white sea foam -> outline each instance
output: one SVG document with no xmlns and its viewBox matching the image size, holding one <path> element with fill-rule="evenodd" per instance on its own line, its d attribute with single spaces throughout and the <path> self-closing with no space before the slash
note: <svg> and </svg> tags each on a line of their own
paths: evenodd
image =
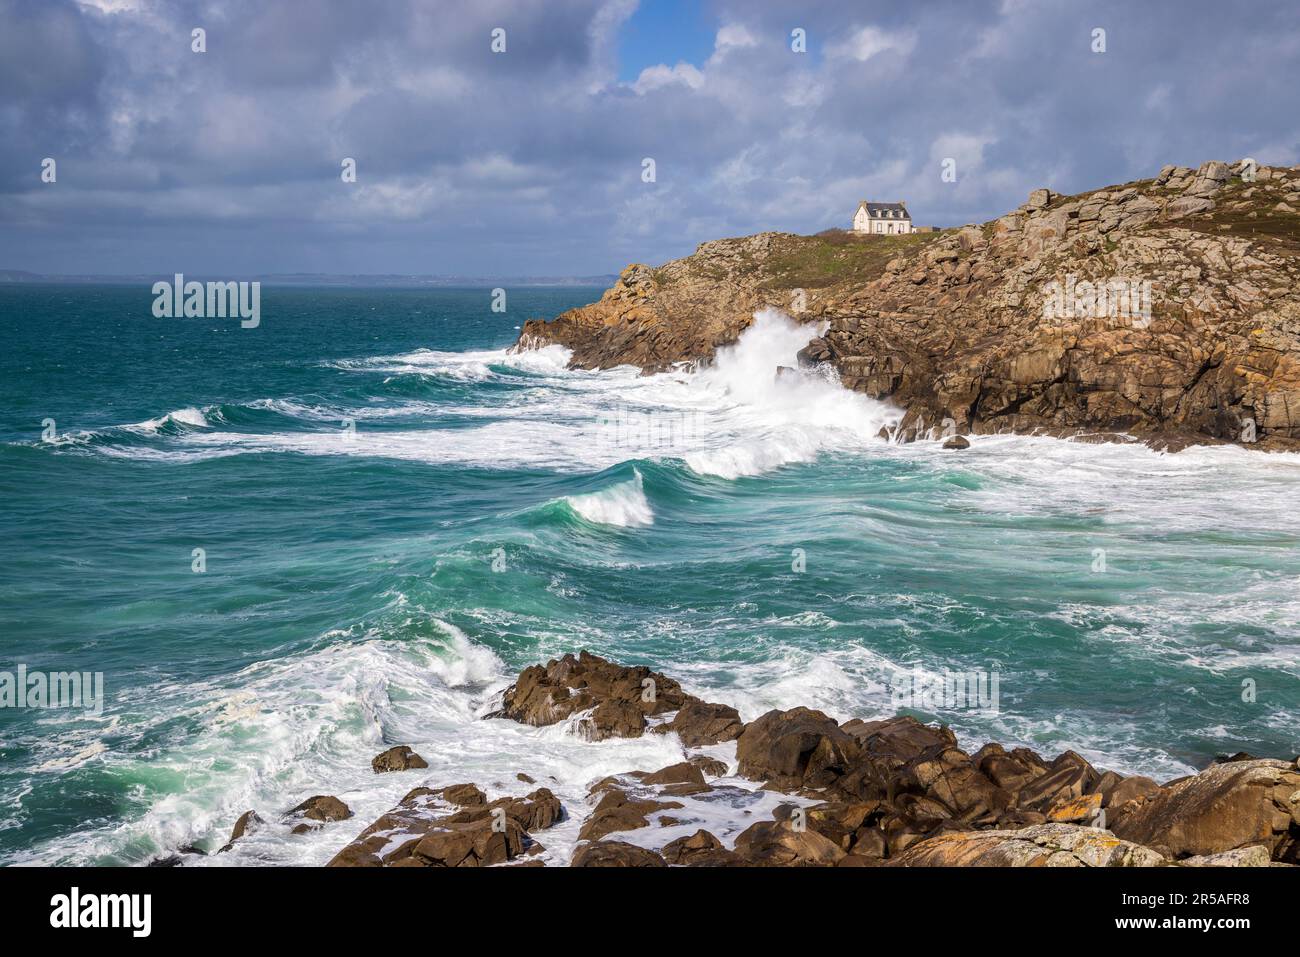
<svg viewBox="0 0 1300 957">
<path fill-rule="evenodd" d="M 715 400 L 719 411 L 707 443 L 686 453 L 685 462 L 698 473 L 730 478 L 760 474 L 790 463 L 810 461 L 826 450 L 858 450 L 883 443 L 879 433 L 898 424 L 902 414 L 897 408 L 844 389 L 832 373 L 817 374 L 797 370 L 797 354 L 820 329 L 798 324 L 776 309 L 758 311 L 753 322 L 734 345 L 719 350 L 714 365 L 696 374 L 689 387 Z M 778 366 L 790 371 L 778 377 Z"/>
<path fill-rule="evenodd" d="M 168 413 L 159 417 L 123 427 L 128 430 L 143 433 L 149 433 L 156 432 L 165 425 L 173 423 L 196 428 L 206 428 L 210 424 L 204 410 L 192 407 L 185 407 Z"/>
<path fill-rule="evenodd" d="M 551 468 L 562 471 L 598 471 L 638 457 L 681 458 L 697 473 L 728 478 L 758 475 L 791 463 L 812 461 L 825 451 L 862 450 L 886 444 L 877 435 L 899 421 L 899 410 L 842 388 L 833 376 L 798 372 L 778 377 L 777 366 L 795 367 L 797 353 L 818 330 L 772 310 L 763 310 L 733 346 L 720 350 L 715 365 L 695 373 L 673 372 L 644 377 L 631 367 L 599 371 L 568 370 L 569 351 L 559 345 L 518 353 L 491 350 L 457 353 L 429 350 L 331 363 L 342 370 L 428 375 L 466 381 L 500 380 L 514 388 L 484 394 L 480 405 L 447 407 L 425 401 L 388 401 L 372 405 L 342 405 L 277 396 L 251 403 L 310 423 L 432 417 L 466 417 L 486 420 L 470 428 L 359 429 L 344 437 L 339 430 L 270 432 L 185 431 L 163 448 L 103 446 L 104 454 L 180 461 L 252 453 L 285 452 L 313 455 L 359 455 L 492 468 Z M 193 408 L 141 424 L 154 432 L 167 418 L 193 425 L 213 425 Z M 632 524 L 644 524 L 645 509 L 624 509 Z"/>
<path fill-rule="evenodd" d="M 566 497 L 565 500 L 572 509 L 590 522 L 623 527 L 647 526 L 653 524 L 654 514 L 644 491 L 643 475 L 635 468 L 633 478 L 598 491 L 580 495 Z"/>
<path fill-rule="evenodd" d="M 494 377 L 493 365 L 527 372 L 553 374 L 562 373 L 566 368 L 572 352 L 561 345 L 552 345 L 541 349 L 512 353 L 505 350 L 475 350 L 463 352 L 447 352 L 423 349 L 401 354 L 360 359 L 349 359 L 326 363 L 327 367 L 350 371 L 381 372 L 391 374 L 413 374 L 467 381 L 481 381 Z"/>
<path fill-rule="evenodd" d="M 223 844 L 236 817 L 255 808 L 266 823 L 225 854 L 185 858 L 195 866 L 321 865 L 414 787 L 474 781 L 492 797 L 528 791 L 514 776 L 523 771 L 554 791 L 572 816 L 547 832 L 545 861 L 566 864 L 576 843 L 588 787 L 598 779 L 634 768 L 657 768 L 683 760 L 684 751 L 675 736 L 655 735 L 590 743 L 559 725 L 543 728 L 483 717 L 510 678 L 504 664 L 487 648 L 448 623 L 430 617 L 443 639 L 415 639 L 380 633 L 336 635 L 334 642 L 314 651 L 259 662 L 217 682 L 161 683 L 133 690 L 121 704 L 135 735 L 149 735 L 178 722 L 200 726 L 184 742 L 148 757 L 151 773 L 184 776 L 186 788 L 157 798 L 125 821 L 89 826 L 8 857 L 6 863 L 41 864 L 141 861 L 194 842 Z M 81 732 L 52 730 L 42 745 L 52 754 L 74 753 L 67 760 L 49 759 L 45 770 L 52 771 L 91 759 L 130 774 L 139 769 L 140 755 L 82 743 Z M 349 805 L 355 816 L 307 834 L 293 835 L 281 815 L 312 794 L 333 794 Z M 409 744 L 430 763 L 426 770 L 375 776 L 369 763 L 374 754 L 396 743 Z"/>
</svg>

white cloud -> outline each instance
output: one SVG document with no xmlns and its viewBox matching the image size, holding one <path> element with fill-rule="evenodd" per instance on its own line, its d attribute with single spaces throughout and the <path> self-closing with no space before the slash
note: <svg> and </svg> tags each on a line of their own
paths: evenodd
<svg viewBox="0 0 1300 957">
<path fill-rule="evenodd" d="M 680 84 L 692 89 L 698 89 L 704 84 L 704 76 L 700 70 L 689 63 L 679 62 L 673 68 L 661 63 L 644 69 L 633 84 L 633 88 L 638 94 L 643 95 L 651 91 L 675 84 Z"/>
<path fill-rule="evenodd" d="M 869 26 L 857 30 L 847 40 L 827 45 L 827 52 L 829 56 L 837 58 L 850 58 L 865 62 L 883 53 L 893 52 L 905 57 L 912 52 L 916 44 L 916 34 L 910 31 L 890 32 L 874 27 Z"/>
<path fill-rule="evenodd" d="M 715 54 L 733 48 L 745 48 L 757 46 L 759 41 L 745 26 L 737 24 L 726 24 L 718 30 L 715 40 Z"/>
</svg>

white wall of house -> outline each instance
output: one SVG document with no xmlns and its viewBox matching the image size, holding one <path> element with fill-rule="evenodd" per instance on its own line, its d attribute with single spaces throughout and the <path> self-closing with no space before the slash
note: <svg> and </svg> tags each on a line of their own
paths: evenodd
<svg viewBox="0 0 1300 957">
<path fill-rule="evenodd" d="M 876 234 L 909 234 L 913 232 L 913 225 L 909 219 L 896 217 L 892 218 L 888 217 L 874 218 L 870 217 L 866 206 L 860 206 L 855 213 L 852 226 L 854 231 Z"/>
</svg>

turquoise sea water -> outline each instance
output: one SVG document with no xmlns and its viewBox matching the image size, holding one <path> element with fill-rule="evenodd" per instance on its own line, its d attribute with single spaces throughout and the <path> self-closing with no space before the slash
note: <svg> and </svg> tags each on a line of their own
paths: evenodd
<svg viewBox="0 0 1300 957">
<path fill-rule="evenodd" d="M 899 673 L 998 672 L 998 709 L 920 708 L 915 714 L 951 724 L 969 748 L 991 739 L 1054 753 L 1073 747 L 1100 765 L 1167 778 L 1202 766 L 1222 751 L 1288 757 L 1300 749 L 1300 458 L 1212 448 L 1165 456 L 1139 447 L 986 436 L 958 454 L 929 441 L 898 447 L 876 437 L 897 413 L 824 380 L 773 379 L 811 333 L 769 315 L 711 370 L 654 376 L 566 371 L 562 349 L 507 355 L 522 322 L 598 298 L 600 289 L 512 288 L 504 315 L 490 312 L 491 291 L 264 288 L 258 329 L 221 319 L 153 319 L 148 287 L 31 285 L 0 288 L 5 347 L 0 353 L 0 670 L 103 672 L 104 710 L 0 708 L 0 862 L 140 863 L 188 843 L 219 847 L 238 813 L 255 806 L 268 818 L 314 793 L 339 794 L 358 814 L 324 833 L 295 837 L 273 828 L 206 864 L 320 863 L 413 785 L 409 775 L 371 775 L 368 758 L 391 743 L 410 743 L 429 760 L 431 782 L 505 782 L 525 770 L 576 802 L 595 776 L 676 759 L 671 739 L 584 744 L 562 728 L 534 729 L 479 718 L 520 667 L 578 648 L 662 669 L 705 698 L 736 704 L 748 720 L 771 707 L 816 706 L 840 718 L 893 714 Z"/>
</svg>

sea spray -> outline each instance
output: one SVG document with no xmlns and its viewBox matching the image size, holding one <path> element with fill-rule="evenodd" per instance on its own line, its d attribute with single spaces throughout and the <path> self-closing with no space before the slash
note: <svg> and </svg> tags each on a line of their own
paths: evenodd
<svg viewBox="0 0 1300 957">
<path fill-rule="evenodd" d="M 811 461 L 824 451 L 855 450 L 880 442 L 881 429 L 888 431 L 901 421 L 901 410 L 845 389 L 830 370 L 799 371 L 792 375 L 777 375 L 778 367 L 797 367 L 797 354 L 823 328 L 799 324 L 775 308 L 757 311 L 754 322 L 733 345 L 719 350 L 715 365 L 698 373 L 692 386 L 732 407 L 723 420 L 737 427 L 735 438 L 685 455 L 688 465 L 699 473 L 731 478 L 756 475 L 790 463 Z"/>
</svg>

